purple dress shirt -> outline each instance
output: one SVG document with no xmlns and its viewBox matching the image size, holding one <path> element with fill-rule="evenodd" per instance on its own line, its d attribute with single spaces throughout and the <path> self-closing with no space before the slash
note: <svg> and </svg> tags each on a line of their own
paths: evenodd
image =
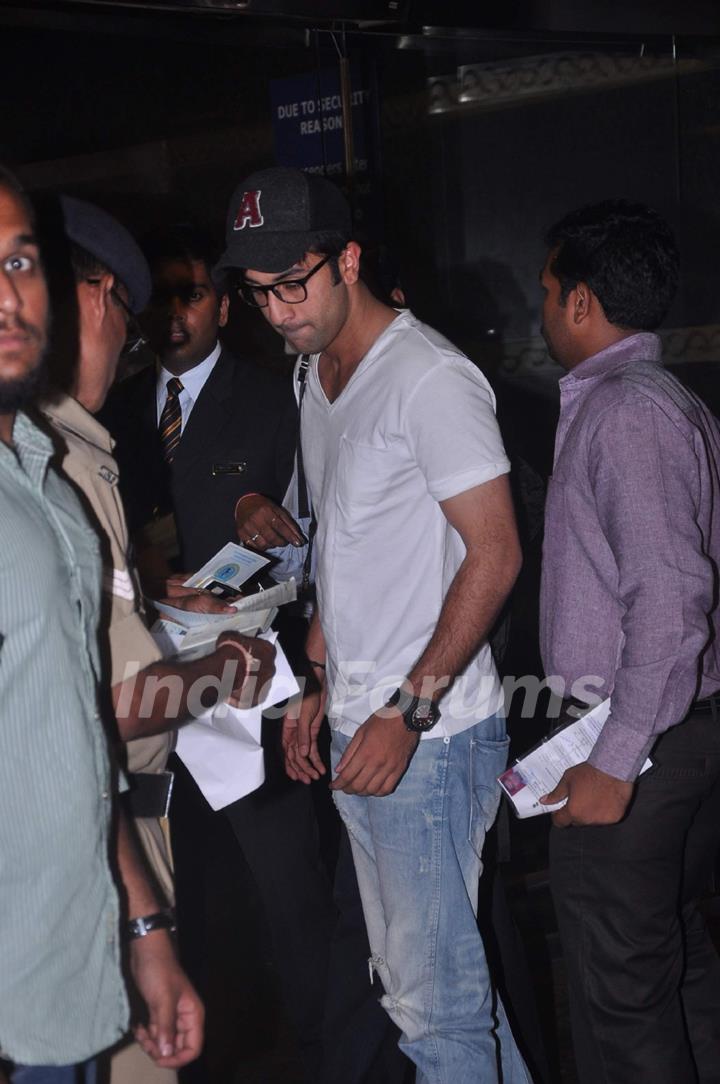
<svg viewBox="0 0 720 1084">
<path fill-rule="evenodd" d="M 545 672 L 563 695 L 599 699 L 611 695 L 611 714 L 589 759 L 595 767 L 622 780 L 634 780 L 658 735 L 684 718 L 694 698 L 720 690 L 720 644 L 718 640 L 718 566 L 720 562 L 720 433 L 717 422 L 699 400 L 660 366 L 661 341 L 651 333 L 634 334 L 585 360 L 560 380 L 561 410 L 556 439 L 554 471 L 547 498 L 541 598 L 541 649 Z"/>
</svg>

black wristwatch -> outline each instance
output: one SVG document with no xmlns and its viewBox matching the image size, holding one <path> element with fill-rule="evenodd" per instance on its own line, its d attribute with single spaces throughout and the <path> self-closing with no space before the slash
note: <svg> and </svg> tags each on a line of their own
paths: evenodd
<svg viewBox="0 0 720 1084">
<path fill-rule="evenodd" d="M 124 934 L 126 940 L 132 940 L 143 937 L 157 929 L 164 929 L 172 933 L 176 933 L 176 924 L 174 912 L 170 907 L 161 911 L 128 920 L 125 925 Z"/>
<path fill-rule="evenodd" d="M 405 726 L 410 732 L 423 733 L 431 730 L 436 724 L 440 716 L 440 711 L 437 705 L 430 699 L 409 695 L 401 686 L 390 697 L 387 702 L 387 706 L 398 707 L 403 717 Z"/>
</svg>

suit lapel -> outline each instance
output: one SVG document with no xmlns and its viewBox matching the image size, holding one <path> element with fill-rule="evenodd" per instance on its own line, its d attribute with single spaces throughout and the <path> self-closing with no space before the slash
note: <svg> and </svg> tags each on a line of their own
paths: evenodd
<svg viewBox="0 0 720 1084">
<path fill-rule="evenodd" d="M 136 393 L 137 415 L 142 431 L 147 434 L 153 447 L 159 445 L 157 407 L 157 371 L 154 364 L 147 367 L 138 379 L 138 385 Z"/>
</svg>

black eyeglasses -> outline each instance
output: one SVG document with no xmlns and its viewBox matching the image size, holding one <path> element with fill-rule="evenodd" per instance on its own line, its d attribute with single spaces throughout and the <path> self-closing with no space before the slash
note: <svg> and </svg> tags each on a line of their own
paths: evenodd
<svg viewBox="0 0 720 1084">
<path fill-rule="evenodd" d="M 301 278 L 284 280 L 270 285 L 253 284 L 245 282 L 238 284 L 237 289 L 239 295 L 245 303 L 252 307 L 263 308 L 268 307 L 268 295 L 271 291 L 277 299 L 286 304 L 296 304 L 301 303 L 307 299 L 307 283 L 332 257 L 327 255 L 311 269 L 309 273 Z"/>
</svg>

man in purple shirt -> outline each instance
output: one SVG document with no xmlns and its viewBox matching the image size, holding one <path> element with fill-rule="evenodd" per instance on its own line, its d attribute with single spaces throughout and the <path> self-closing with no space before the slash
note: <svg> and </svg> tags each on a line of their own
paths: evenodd
<svg viewBox="0 0 720 1084">
<path fill-rule="evenodd" d="M 547 236 L 549 255 L 543 271 L 543 333 L 552 356 L 569 372 L 561 380 L 561 411 L 547 504 L 541 600 L 541 646 L 545 669 L 569 694 L 581 687 L 611 701 L 611 714 L 588 761 L 568 770 L 546 801 L 568 800 L 552 818 L 551 883 L 567 965 L 575 1052 L 581 1084 L 709 1084 L 720 1080 L 720 963 L 694 903 L 708 883 L 720 839 L 720 727 L 714 694 L 720 689 L 718 566 L 720 562 L 720 433 L 713 415 L 660 366 L 660 340 L 651 332 L 661 323 L 676 291 L 678 252 L 669 226 L 644 206 L 613 199 L 566 216 Z M 653 767 L 639 775 L 648 755 Z"/>
</svg>

